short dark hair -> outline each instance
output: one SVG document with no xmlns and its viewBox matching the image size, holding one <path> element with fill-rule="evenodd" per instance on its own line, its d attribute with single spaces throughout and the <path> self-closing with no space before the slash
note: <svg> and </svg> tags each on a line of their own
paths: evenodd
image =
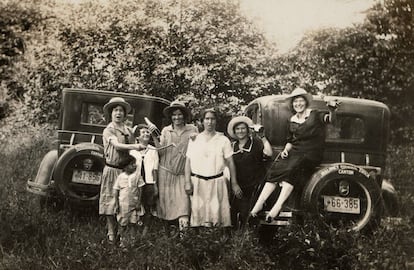
<svg viewBox="0 0 414 270">
<path fill-rule="evenodd" d="M 135 157 L 131 155 L 128 155 L 121 159 L 121 161 L 119 163 L 119 167 L 123 169 L 124 169 L 130 164 L 133 162 L 135 163 L 136 161 Z"/>
<path fill-rule="evenodd" d="M 119 104 L 118 105 L 112 106 L 108 108 L 109 117 L 111 117 L 112 112 L 114 109 L 115 108 L 118 106 L 122 107 L 122 108 L 124 112 L 125 116 L 125 118 L 127 114 L 126 109 L 125 107 Z"/>
<path fill-rule="evenodd" d="M 140 136 L 140 130 L 145 128 L 146 129 L 150 128 L 147 126 L 149 125 L 143 124 L 139 124 L 135 127 L 137 128 L 134 130 L 134 135 L 135 137 Z"/>
<path fill-rule="evenodd" d="M 207 113 L 212 113 L 216 116 L 215 117 L 217 121 L 219 117 L 219 113 L 217 109 L 215 108 L 207 108 L 209 109 L 204 109 L 201 114 L 200 120 L 202 123 Z"/>
</svg>

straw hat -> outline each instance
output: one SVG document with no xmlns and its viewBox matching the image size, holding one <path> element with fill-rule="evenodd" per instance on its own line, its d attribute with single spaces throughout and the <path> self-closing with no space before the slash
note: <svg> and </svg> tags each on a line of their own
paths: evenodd
<svg viewBox="0 0 414 270">
<path fill-rule="evenodd" d="M 172 101 L 169 107 L 164 108 L 163 112 L 164 116 L 170 118 L 173 112 L 174 111 L 178 109 L 183 113 L 185 119 L 190 120 L 191 114 L 190 110 L 185 106 L 183 102 L 179 101 Z"/>
<path fill-rule="evenodd" d="M 245 123 L 249 129 L 253 124 L 252 120 L 249 118 L 245 116 L 238 116 L 231 119 L 231 120 L 228 124 L 227 128 L 227 132 L 231 138 L 235 139 L 237 138 L 234 133 L 234 127 L 240 123 Z"/>
<path fill-rule="evenodd" d="M 131 110 L 131 105 L 124 100 L 124 98 L 120 97 L 114 97 L 110 99 L 109 102 L 104 105 L 103 110 L 106 114 L 109 114 L 109 111 L 113 108 L 119 105 L 123 107 L 125 111 L 125 114 L 128 114 Z"/>
<path fill-rule="evenodd" d="M 305 89 L 301 88 L 297 88 L 293 90 L 290 95 L 286 98 L 290 103 L 291 105 L 292 100 L 296 97 L 301 96 L 305 98 L 309 106 L 313 99 L 312 95 L 308 93 Z"/>
</svg>

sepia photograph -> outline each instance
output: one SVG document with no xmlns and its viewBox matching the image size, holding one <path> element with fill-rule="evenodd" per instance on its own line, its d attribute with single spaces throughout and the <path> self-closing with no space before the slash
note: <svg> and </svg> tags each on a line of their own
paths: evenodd
<svg viewBox="0 0 414 270">
<path fill-rule="evenodd" d="M 0 269 L 299 269 L 337 270 L 370 269 L 414 269 L 414 76 L 414 0 L 1 0 L 0 9 Z"/>
</svg>

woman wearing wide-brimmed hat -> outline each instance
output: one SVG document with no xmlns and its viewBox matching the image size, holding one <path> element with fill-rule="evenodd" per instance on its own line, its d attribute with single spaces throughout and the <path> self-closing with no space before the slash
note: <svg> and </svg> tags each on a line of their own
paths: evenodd
<svg viewBox="0 0 414 270">
<path fill-rule="evenodd" d="M 288 136 L 286 145 L 280 155 L 281 159 L 275 163 L 260 195 L 254 207 L 251 212 L 251 216 L 256 216 L 258 212 L 262 209 L 266 200 L 275 189 L 278 183 L 281 187 L 280 194 L 275 204 L 265 218 L 269 222 L 278 215 L 284 203 L 292 192 L 294 188 L 299 188 L 303 183 L 303 175 L 309 174 L 321 161 L 323 153 L 325 137 L 325 124 L 335 121 L 336 116 L 335 111 L 340 103 L 329 101 L 329 113 L 324 113 L 309 108 L 313 99 L 311 94 L 301 88 L 295 88 L 286 100 L 293 113 L 289 120 L 288 127 Z"/>
<path fill-rule="evenodd" d="M 171 121 L 171 124 L 163 128 L 161 132 L 160 141 L 160 146 L 171 146 L 159 151 L 160 160 L 159 165 L 159 175 L 158 179 L 159 199 L 157 213 L 160 218 L 169 221 L 178 220 L 180 231 L 189 226 L 190 203 L 189 198 L 185 191 L 184 170 L 186 159 L 187 148 L 190 137 L 198 132 L 197 128 L 193 125 L 188 123 L 192 117 L 190 111 L 181 101 L 173 101 L 170 106 L 165 108 L 163 112 L 166 117 Z"/>
<path fill-rule="evenodd" d="M 115 211 L 115 200 L 113 187 L 116 179 L 122 171 L 120 164 L 121 161 L 126 158 L 128 154 L 128 150 L 140 150 L 145 149 L 145 146 L 138 144 L 134 144 L 134 139 L 132 130 L 127 127 L 124 123 L 127 115 L 131 110 L 130 104 L 120 97 L 113 97 L 104 105 L 103 109 L 106 116 L 112 120 L 103 131 L 103 138 L 105 165 L 102 176 L 99 204 L 99 214 L 106 216 L 108 241 L 113 242 L 115 239 L 116 232 Z"/>
<path fill-rule="evenodd" d="M 253 124 L 251 119 L 245 116 L 238 116 L 231 119 L 227 127 L 227 133 L 234 140 L 232 144 L 233 152 L 233 158 L 236 170 L 237 180 L 237 186 L 233 187 L 234 193 L 231 202 L 231 214 L 232 224 L 234 228 L 242 228 L 246 224 L 251 205 L 252 196 L 260 183 L 264 180 L 265 172 L 265 161 L 271 157 L 273 152 L 270 144 L 265 136 L 263 127 L 257 131 L 252 132 Z"/>
</svg>

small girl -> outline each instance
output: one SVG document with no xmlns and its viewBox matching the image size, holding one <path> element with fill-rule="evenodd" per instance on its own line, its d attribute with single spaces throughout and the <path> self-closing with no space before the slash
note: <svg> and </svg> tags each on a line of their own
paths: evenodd
<svg viewBox="0 0 414 270">
<path fill-rule="evenodd" d="M 118 176 L 114 184 L 115 206 L 115 211 L 117 214 L 117 220 L 120 227 L 119 231 L 120 235 L 120 247 L 126 247 L 126 244 L 134 238 L 133 234 L 135 233 L 132 224 L 136 224 L 139 220 L 141 215 L 143 215 L 141 207 L 141 194 L 140 187 L 144 184 L 136 172 L 136 159 L 131 154 L 120 162 L 120 167 L 123 168 L 123 172 Z"/>
</svg>

